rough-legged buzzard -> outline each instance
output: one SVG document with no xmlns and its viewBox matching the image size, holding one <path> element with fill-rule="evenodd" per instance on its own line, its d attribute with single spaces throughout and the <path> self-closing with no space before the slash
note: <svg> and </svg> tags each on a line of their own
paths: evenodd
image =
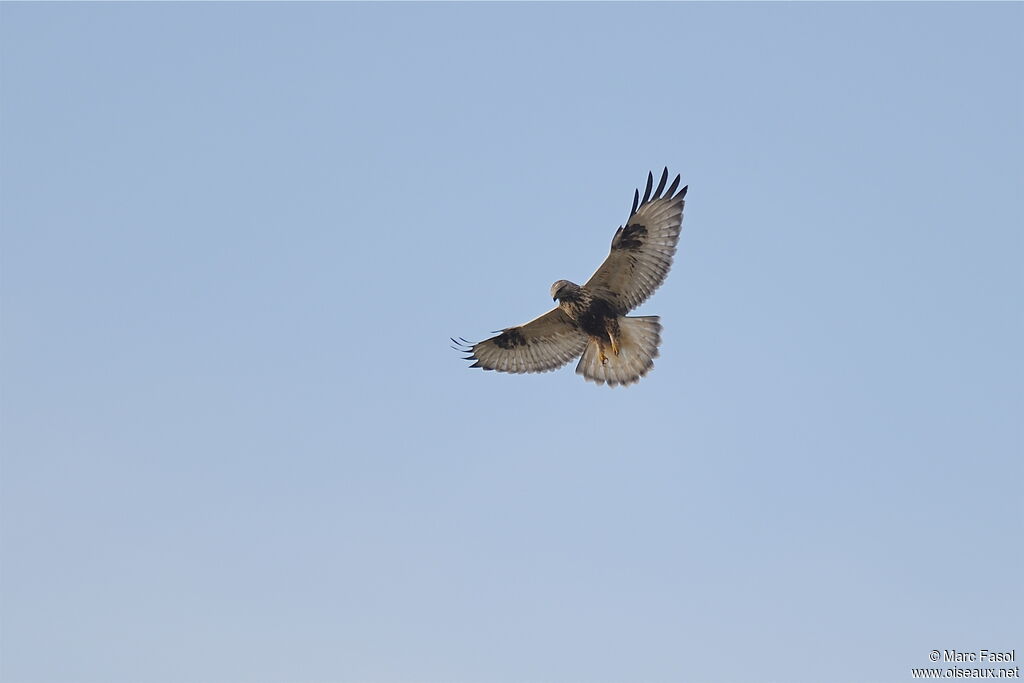
<svg viewBox="0 0 1024 683">
<path fill-rule="evenodd" d="M 523 325 L 504 329 L 499 335 L 475 344 L 463 340 L 453 340 L 473 363 L 472 367 L 515 373 L 543 372 L 556 369 L 582 354 L 576 369 L 586 380 L 613 386 L 635 383 L 649 371 L 658 352 L 661 327 L 658 316 L 625 316 L 628 312 L 642 303 L 663 283 L 671 266 L 680 233 L 687 185 L 676 193 L 680 180 L 679 174 L 667 189 L 668 171 L 667 167 L 653 193 L 653 174 L 649 174 L 643 199 L 636 190 L 628 221 L 614 234 L 609 256 L 582 287 L 566 280 L 556 281 L 551 288 L 552 299 L 558 301 L 558 307 Z"/>
</svg>

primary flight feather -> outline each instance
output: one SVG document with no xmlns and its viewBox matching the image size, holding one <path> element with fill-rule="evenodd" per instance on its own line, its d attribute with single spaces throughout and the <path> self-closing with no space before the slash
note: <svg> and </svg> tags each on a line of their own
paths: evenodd
<svg viewBox="0 0 1024 683">
<path fill-rule="evenodd" d="M 613 386 L 633 384 L 649 371 L 658 352 L 661 327 L 658 316 L 626 316 L 628 312 L 640 305 L 664 282 L 672 263 L 680 233 L 687 186 L 676 192 L 680 182 L 679 174 L 667 188 L 668 172 L 666 167 L 655 190 L 653 173 L 649 174 L 643 198 L 636 189 L 629 218 L 614 234 L 609 255 L 585 284 L 578 285 L 566 280 L 558 280 L 551 286 L 551 297 L 559 303 L 556 308 L 527 323 L 506 329 L 496 336 L 475 344 L 464 340 L 453 340 L 473 363 L 471 367 L 514 373 L 544 372 L 555 369 L 582 355 L 575 371 L 589 381 Z"/>
</svg>

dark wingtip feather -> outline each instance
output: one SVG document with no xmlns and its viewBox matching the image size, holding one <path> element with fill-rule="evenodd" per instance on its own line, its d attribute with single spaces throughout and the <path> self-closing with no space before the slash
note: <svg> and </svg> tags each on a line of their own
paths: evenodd
<svg viewBox="0 0 1024 683">
<path fill-rule="evenodd" d="M 667 166 L 664 169 L 656 191 L 654 193 L 653 198 L 656 199 L 661 197 L 667 181 L 668 177 L 668 171 Z"/>
<path fill-rule="evenodd" d="M 683 187 L 679 194 L 679 198 L 684 198 L 686 195 L 688 189 L 688 185 Z"/>
<path fill-rule="evenodd" d="M 681 180 L 681 175 L 677 174 L 677 175 L 668 189 L 665 196 L 670 199 L 673 199 L 675 191 L 679 184 Z"/>
<path fill-rule="evenodd" d="M 461 337 L 459 338 L 450 338 L 455 345 L 455 346 L 450 347 L 460 353 L 471 354 L 463 358 L 463 360 L 475 360 L 475 355 L 472 353 L 474 345 L 470 342 Z"/>
<path fill-rule="evenodd" d="M 639 201 L 639 191 L 637 188 L 635 191 L 632 207 L 630 213 L 631 218 L 636 212 L 638 207 Z"/>
<path fill-rule="evenodd" d="M 650 198 L 653 185 L 653 173 L 649 172 L 648 178 L 643 199 L 641 203 L 646 204 Z"/>
</svg>

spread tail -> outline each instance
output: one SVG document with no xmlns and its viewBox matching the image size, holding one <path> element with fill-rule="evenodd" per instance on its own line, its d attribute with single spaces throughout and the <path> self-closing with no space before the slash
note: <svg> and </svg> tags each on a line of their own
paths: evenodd
<svg viewBox="0 0 1024 683">
<path fill-rule="evenodd" d="M 602 348 L 596 339 L 591 338 L 575 370 L 587 380 L 611 386 L 628 385 L 637 381 L 648 372 L 653 365 L 653 359 L 658 356 L 661 327 L 658 316 L 619 317 L 619 352 L 616 356 L 610 346 L 605 346 L 603 357 L 607 360 L 602 363 Z"/>
</svg>

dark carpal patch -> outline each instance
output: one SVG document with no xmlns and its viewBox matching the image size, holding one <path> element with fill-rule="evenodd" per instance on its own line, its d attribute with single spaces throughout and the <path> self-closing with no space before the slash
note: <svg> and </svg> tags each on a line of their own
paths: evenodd
<svg viewBox="0 0 1024 683">
<path fill-rule="evenodd" d="M 526 338 L 521 334 L 517 328 L 513 328 L 505 331 L 494 339 L 495 344 L 502 349 L 510 349 L 519 346 L 523 346 L 527 344 Z"/>
<path fill-rule="evenodd" d="M 624 227 L 620 236 L 617 247 L 623 249 L 635 250 L 641 248 L 648 233 L 646 227 L 640 224 L 632 224 Z"/>
</svg>

